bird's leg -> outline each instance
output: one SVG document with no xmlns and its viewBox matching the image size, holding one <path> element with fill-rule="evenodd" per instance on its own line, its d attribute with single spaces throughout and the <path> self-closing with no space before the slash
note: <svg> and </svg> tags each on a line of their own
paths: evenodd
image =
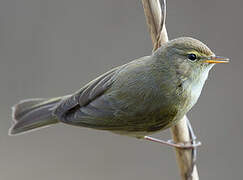
<svg viewBox="0 0 243 180">
<path fill-rule="evenodd" d="M 194 132 L 190 122 L 188 118 L 187 121 L 187 125 L 191 141 L 191 144 L 201 143 L 200 144 L 202 143 L 196 141 L 197 138 Z M 192 163 L 193 167 L 196 161 L 197 153 L 197 151 L 196 147 L 192 149 Z"/>
<path fill-rule="evenodd" d="M 189 180 L 191 176 L 195 166 L 197 153 L 197 147 L 200 146 L 201 146 L 201 142 L 197 142 L 196 139 L 196 137 L 192 127 L 189 120 L 187 118 L 187 125 L 189 133 L 190 139 L 190 140 L 189 144 L 181 143 L 174 143 L 172 140 L 166 141 L 158 139 L 148 136 L 144 136 L 144 139 L 147 140 L 158 143 L 167 145 L 171 147 L 185 149 L 191 149 L 192 156 L 191 163 L 191 169 L 188 171 L 187 176 Z"/>
<path fill-rule="evenodd" d="M 191 141 L 191 143 L 195 143 L 195 141 L 197 138 L 194 132 L 190 122 L 188 118 L 187 121 L 187 126 L 188 128 Z"/>
<path fill-rule="evenodd" d="M 162 144 L 167 145 L 171 147 L 177 148 L 188 149 L 193 149 L 199 146 L 201 146 L 201 143 L 199 142 L 191 144 L 179 143 L 174 143 L 172 140 L 166 141 L 158 139 L 148 136 L 144 136 L 143 140 L 144 139 L 149 141 L 156 142 Z"/>
</svg>

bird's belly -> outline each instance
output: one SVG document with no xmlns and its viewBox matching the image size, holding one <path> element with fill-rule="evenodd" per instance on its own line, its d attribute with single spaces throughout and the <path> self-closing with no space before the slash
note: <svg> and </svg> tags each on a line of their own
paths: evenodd
<svg viewBox="0 0 243 180">
<path fill-rule="evenodd" d="M 125 135 L 140 138 L 142 138 L 147 135 L 150 135 L 159 131 L 169 128 L 175 124 L 179 119 L 181 119 L 180 113 L 177 111 L 173 111 L 173 110 L 166 113 L 161 113 L 158 109 L 158 111 L 151 113 L 151 116 L 141 116 L 136 119 L 136 121 L 132 120 L 134 122 L 136 122 L 136 124 L 133 124 L 126 127 L 125 129 L 112 131 L 113 132 L 117 134 Z"/>
<path fill-rule="evenodd" d="M 124 115 L 122 118 L 126 119 L 126 123 L 127 123 L 126 127 L 124 129 L 112 131 L 115 133 L 131 136 L 138 137 L 138 138 L 155 133 L 156 132 L 166 129 L 174 125 L 177 121 L 183 117 L 184 113 L 184 112 L 181 108 L 180 110 L 178 105 L 163 107 L 161 107 L 152 111 L 143 112 L 135 114 L 131 116 Z"/>
</svg>

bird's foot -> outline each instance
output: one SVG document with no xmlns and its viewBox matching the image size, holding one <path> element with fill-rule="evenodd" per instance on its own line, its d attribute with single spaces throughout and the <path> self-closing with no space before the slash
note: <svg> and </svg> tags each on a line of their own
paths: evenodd
<svg viewBox="0 0 243 180">
<path fill-rule="evenodd" d="M 201 142 L 200 141 L 193 143 L 194 141 L 193 139 L 192 142 L 178 143 L 176 143 L 172 140 L 165 141 L 163 140 L 158 139 L 148 136 L 144 136 L 144 139 L 149 141 L 156 142 L 162 144 L 167 145 L 171 147 L 183 149 L 193 149 L 197 147 L 201 146 Z"/>
</svg>

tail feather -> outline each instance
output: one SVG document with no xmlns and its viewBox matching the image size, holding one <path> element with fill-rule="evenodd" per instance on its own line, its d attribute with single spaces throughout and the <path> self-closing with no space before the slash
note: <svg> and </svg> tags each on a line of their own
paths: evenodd
<svg viewBox="0 0 243 180">
<path fill-rule="evenodd" d="M 58 122 L 58 119 L 52 114 L 53 110 L 62 98 L 63 97 L 57 97 L 59 98 L 47 99 L 29 99 L 21 101 L 13 107 L 12 112 L 13 110 L 13 124 L 9 131 L 9 135 L 13 135 L 25 132 L 39 128 L 43 127 L 47 127 L 47 126 Z"/>
</svg>

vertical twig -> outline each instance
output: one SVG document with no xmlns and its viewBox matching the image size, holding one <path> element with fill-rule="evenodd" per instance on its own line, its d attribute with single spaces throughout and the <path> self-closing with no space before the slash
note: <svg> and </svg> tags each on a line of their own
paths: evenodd
<svg viewBox="0 0 243 180">
<path fill-rule="evenodd" d="M 153 51 L 157 49 L 159 47 L 164 43 L 168 41 L 168 37 L 167 32 L 165 25 L 166 11 L 166 1 L 162 0 L 162 7 L 160 4 L 160 0 L 142 0 L 142 2 L 147 23 L 150 33 L 153 45 Z M 196 165 L 193 162 L 193 152 L 195 152 L 195 150 L 187 149 L 176 149 L 176 154 L 179 170 L 180 168 L 181 179 L 184 180 L 199 180 L 199 178 Z M 190 133 L 187 125 L 187 121 L 189 122 L 186 116 L 184 116 L 184 118 L 179 121 L 175 126 L 171 128 L 171 131 L 174 142 L 178 143 L 182 142 L 182 143 L 191 141 Z"/>
</svg>

